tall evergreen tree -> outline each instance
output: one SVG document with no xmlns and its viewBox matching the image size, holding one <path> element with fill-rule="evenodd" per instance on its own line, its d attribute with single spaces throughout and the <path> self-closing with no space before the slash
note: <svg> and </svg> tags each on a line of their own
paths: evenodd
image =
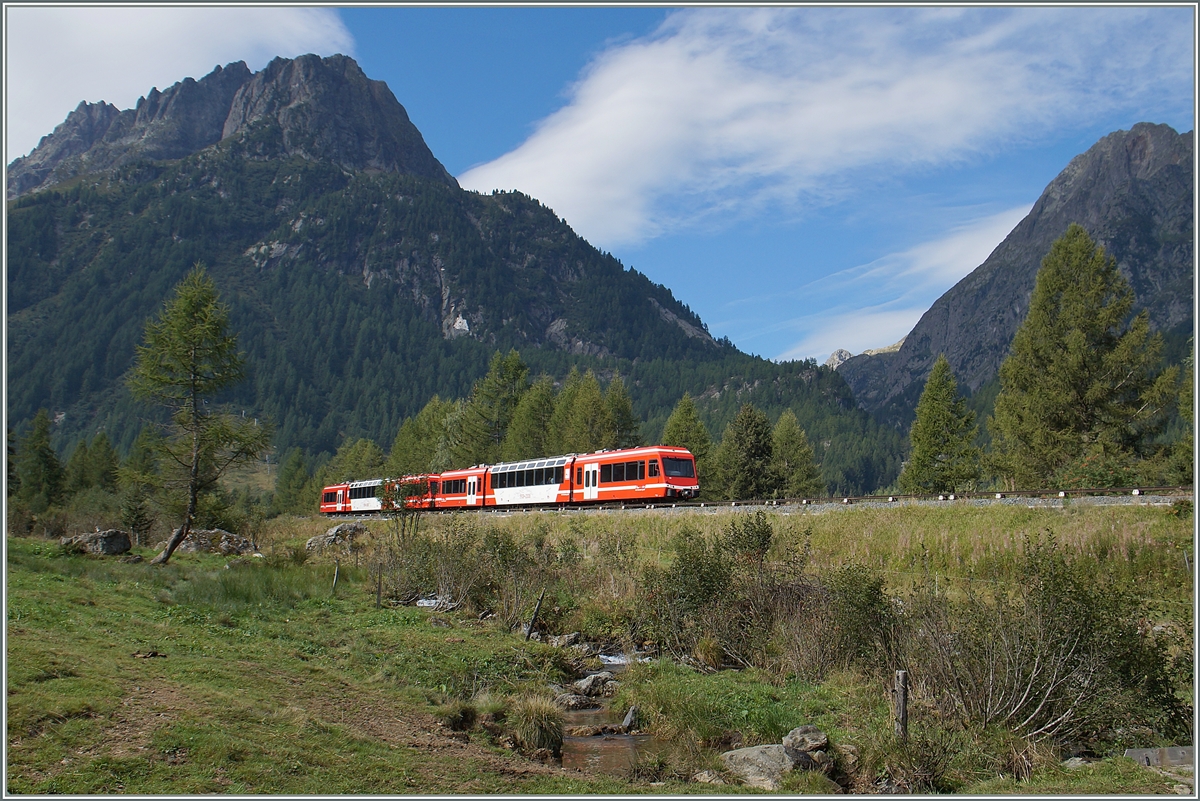
<svg viewBox="0 0 1200 801">
<path fill-rule="evenodd" d="M 711 446 L 711 438 L 706 427 L 699 417 L 696 406 L 690 394 L 685 392 L 675 407 L 666 423 L 661 440 L 661 444 L 688 449 L 696 459 L 698 464 L 707 459 Z"/>
<path fill-rule="evenodd" d="M 1086 458 L 1119 459 L 1135 456 L 1165 421 L 1165 411 L 1172 399 L 1177 367 L 1153 375 L 1161 347 L 1161 335 L 1151 335 L 1145 310 L 1126 323 L 1134 300 L 1132 291 L 1114 263 L 1078 224 L 1072 224 L 1062 238 L 1055 241 L 1038 271 L 1028 313 L 999 372 L 1001 387 L 989 425 L 993 440 L 992 465 L 1011 487 L 1037 488 L 1053 482 L 1055 475 Z"/>
<path fill-rule="evenodd" d="M 1185 359 L 1183 379 L 1179 390 L 1177 404 L 1178 412 L 1184 423 L 1184 433 L 1171 449 L 1167 479 L 1181 485 L 1193 484 L 1194 478 L 1194 432 L 1195 424 L 1194 401 L 1194 347 Z"/>
<path fill-rule="evenodd" d="M 455 458 L 460 465 L 499 462 L 500 450 L 514 411 L 521 397 L 529 389 L 528 368 L 521 360 L 517 350 L 512 350 L 506 355 L 496 352 L 491 361 L 488 373 L 475 384 L 462 418 L 462 435 Z"/>
<path fill-rule="evenodd" d="M 615 426 L 596 377 L 592 371 L 588 370 L 580 382 L 573 401 L 564 438 L 564 443 L 568 452 L 585 453 L 607 448 L 614 448 L 617 443 Z"/>
<path fill-rule="evenodd" d="M 91 486 L 90 480 L 88 444 L 86 439 L 81 439 L 76 445 L 64 468 L 64 491 L 69 495 L 79 492 Z"/>
<path fill-rule="evenodd" d="M 620 448 L 635 447 L 643 444 L 641 433 L 641 422 L 633 411 L 631 400 L 624 382 L 618 373 L 610 382 L 605 393 L 605 401 L 614 431 L 615 446 Z"/>
<path fill-rule="evenodd" d="M 101 431 L 93 439 L 89 446 L 88 453 L 87 473 L 89 485 L 111 492 L 116 491 L 119 465 L 119 458 L 106 433 Z"/>
<path fill-rule="evenodd" d="M 46 409 L 40 409 L 32 421 L 31 429 L 18 444 L 15 457 L 15 464 L 20 483 L 18 498 L 26 503 L 34 513 L 40 513 L 59 501 L 63 490 L 64 478 L 63 468 L 50 442 L 51 419 Z"/>
<path fill-rule="evenodd" d="M 576 366 L 573 365 L 556 396 L 548 430 L 547 449 L 553 455 L 564 454 L 573 451 L 568 442 L 568 432 L 576 398 L 583 383 L 583 378 Z"/>
<path fill-rule="evenodd" d="M 773 467 L 779 481 L 778 496 L 785 498 L 805 498 L 822 497 L 828 492 L 813 451 L 805 433 L 792 409 L 787 409 L 781 415 L 772 433 L 773 445 Z"/>
<path fill-rule="evenodd" d="M 936 360 L 917 405 L 915 419 L 910 432 L 912 450 L 910 458 L 899 478 L 900 487 L 906 494 L 955 492 L 979 477 L 979 453 L 972 443 L 976 433 L 975 413 L 967 409 L 966 400 L 958 395 L 954 374 L 944 354 Z"/>
<path fill-rule="evenodd" d="M 549 431 L 555 404 L 553 382 L 549 376 L 543 374 L 521 398 L 516 407 L 501 450 L 502 461 L 514 461 L 554 455 L 548 451 Z"/>
<path fill-rule="evenodd" d="M 299 448 L 292 448 L 285 456 L 280 465 L 276 478 L 275 492 L 272 501 L 272 511 L 278 514 L 293 512 L 300 513 L 312 510 L 304 509 L 304 488 L 310 477 L 303 451 Z"/>
<path fill-rule="evenodd" d="M 405 420 L 398 431 L 391 448 L 384 470 L 390 478 L 425 473 L 431 470 L 438 442 L 443 433 L 446 416 L 454 406 L 453 402 L 444 401 L 435 394 L 418 414 Z"/>
<path fill-rule="evenodd" d="M 163 440 L 163 455 L 173 461 L 180 474 L 178 484 L 187 496 L 182 524 L 152 563 L 165 564 L 175 549 L 187 536 L 195 519 L 201 494 L 214 490 L 222 473 L 232 465 L 249 461 L 266 449 L 270 440 L 269 426 L 209 410 L 207 398 L 241 381 L 244 376 L 244 360 L 238 352 L 236 335 L 229 332 L 229 308 L 218 299 L 215 283 L 198 263 L 178 286 L 158 317 L 149 321 L 128 382 L 134 397 L 163 405 L 172 411 L 173 436 Z"/>
<path fill-rule="evenodd" d="M 774 497 L 780 486 L 779 477 L 773 466 L 773 433 L 768 417 L 750 404 L 746 402 L 726 428 L 714 457 L 714 482 L 721 496 L 733 500 L 744 500 Z"/>
</svg>

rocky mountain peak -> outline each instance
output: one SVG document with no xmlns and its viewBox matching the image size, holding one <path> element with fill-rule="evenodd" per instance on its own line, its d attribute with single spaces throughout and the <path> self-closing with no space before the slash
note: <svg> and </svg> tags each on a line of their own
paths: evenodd
<svg viewBox="0 0 1200 801">
<path fill-rule="evenodd" d="M 406 113 L 384 82 L 368 79 L 354 60 L 342 54 L 323 58 L 311 54 L 292 59 L 277 58 L 256 74 L 241 61 L 217 68 L 198 81 L 189 77 L 160 92 L 155 87 L 132 108 L 120 112 L 109 103 L 82 103 L 28 155 L 9 164 L 7 198 L 64 182 L 80 174 L 109 170 L 137 160 L 167 160 L 185 157 L 231 137 L 240 137 L 264 127 L 276 126 L 283 145 L 268 155 L 332 161 L 348 169 L 417 175 L 457 186 L 455 180 L 434 157 Z"/>
</svg>

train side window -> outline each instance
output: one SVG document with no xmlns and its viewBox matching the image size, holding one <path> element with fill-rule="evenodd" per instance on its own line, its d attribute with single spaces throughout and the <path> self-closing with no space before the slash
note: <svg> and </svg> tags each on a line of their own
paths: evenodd
<svg viewBox="0 0 1200 801">
<path fill-rule="evenodd" d="M 604 464 L 600 466 L 600 478 L 599 476 L 600 483 L 611 483 L 613 480 L 613 466 L 610 464 Z"/>
<path fill-rule="evenodd" d="M 435 481 L 431 481 L 429 485 L 430 491 L 430 495 L 434 496 L 438 495 L 439 491 L 439 482 Z"/>
<path fill-rule="evenodd" d="M 558 485 L 562 484 L 564 480 L 564 466 L 559 466 L 554 469 L 553 484 Z"/>
<path fill-rule="evenodd" d="M 659 465 L 657 460 L 649 460 L 649 476 L 653 478 L 659 476 Z"/>
<path fill-rule="evenodd" d="M 525 471 L 515 471 L 516 484 L 514 485 L 517 487 L 521 487 L 525 486 Z"/>
<path fill-rule="evenodd" d="M 539 468 L 534 470 L 534 479 L 533 484 L 536 486 L 544 485 L 545 481 L 545 468 Z"/>
<path fill-rule="evenodd" d="M 575 483 L 578 485 L 584 485 L 584 472 L 582 467 L 576 468 L 576 478 Z"/>
<path fill-rule="evenodd" d="M 637 480 L 641 481 L 646 478 L 646 465 L 644 460 L 640 460 L 636 463 L 637 465 Z"/>
<path fill-rule="evenodd" d="M 619 463 L 612 465 L 612 480 L 615 482 L 620 482 L 625 480 L 626 476 L 625 463 Z"/>
</svg>

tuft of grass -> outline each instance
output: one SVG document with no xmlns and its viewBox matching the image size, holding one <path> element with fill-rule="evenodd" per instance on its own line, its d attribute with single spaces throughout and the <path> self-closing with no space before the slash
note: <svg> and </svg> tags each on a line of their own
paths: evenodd
<svg viewBox="0 0 1200 801">
<path fill-rule="evenodd" d="M 560 755 L 563 741 L 563 712 L 551 699 L 541 695 L 527 694 L 518 697 L 512 703 L 508 713 L 508 724 L 513 736 L 519 747 L 528 752 L 540 749 L 548 749 L 556 755 Z"/>
</svg>

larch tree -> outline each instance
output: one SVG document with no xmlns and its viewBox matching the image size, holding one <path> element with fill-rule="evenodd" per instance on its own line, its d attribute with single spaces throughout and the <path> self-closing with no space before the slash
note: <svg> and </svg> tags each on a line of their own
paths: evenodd
<svg viewBox="0 0 1200 801">
<path fill-rule="evenodd" d="M 965 399 L 959 396 L 953 372 L 943 353 L 935 362 L 916 408 L 915 419 L 910 431 L 911 455 L 899 478 L 901 490 L 907 493 L 953 493 L 979 478 L 979 452 L 972 443 L 976 433 L 975 413 L 967 409 Z"/>
<path fill-rule="evenodd" d="M 616 429 L 608 406 L 605 402 L 599 383 L 593 371 L 588 370 L 580 382 L 574 396 L 563 442 L 567 452 L 584 453 L 616 446 Z"/>
<path fill-rule="evenodd" d="M 40 513 L 60 500 L 64 485 L 64 470 L 50 442 L 51 419 L 46 409 L 40 409 L 34 417 L 30 431 L 18 442 L 14 459 L 16 471 L 20 479 L 17 497 L 29 506 L 31 512 Z"/>
<path fill-rule="evenodd" d="M 554 409 L 554 393 L 553 382 L 549 376 L 543 374 L 523 395 L 515 408 L 510 425 L 501 449 L 501 460 L 508 461 L 537 458 L 552 455 L 548 449 L 549 431 Z"/>
<path fill-rule="evenodd" d="M 583 382 L 583 378 L 576 367 L 572 366 L 556 396 L 547 434 L 547 451 L 553 454 L 564 454 L 572 450 L 568 442 L 568 432 L 575 401 Z"/>
<path fill-rule="evenodd" d="M 443 401 L 435 394 L 414 417 L 408 418 L 402 423 L 392 444 L 384 470 L 388 477 L 393 478 L 430 472 L 439 439 L 442 434 L 446 417 L 454 407 L 453 402 Z"/>
<path fill-rule="evenodd" d="M 506 354 L 495 353 L 491 361 L 488 373 L 474 385 L 461 419 L 462 435 L 455 457 L 456 463 L 461 466 L 499 461 L 501 447 L 517 404 L 529 387 L 528 369 L 515 349 Z"/>
<path fill-rule="evenodd" d="M 804 498 L 823 497 L 828 491 L 810 443 L 795 414 L 791 409 L 787 409 L 781 415 L 772 432 L 773 446 L 772 462 L 779 484 L 777 495 L 784 498 Z"/>
<path fill-rule="evenodd" d="M 170 431 L 161 440 L 163 461 L 175 468 L 168 489 L 179 488 L 187 495 L 183 520 L 161 553 L 151 563 L 165 564 L 191 531 L 201 494 L 216 489 L 221 476 L 231 467 L 257 458 L 270 445 L 270 427 L 252 418 L 239 417 L 210 409 L 208 401 L 219 392 L 240 382 L 244 376 L 244 361 L 237 349 L 237 336 L 229 331 L 229 308 L 219 300 L 215 285 L 202 265 L 197 263 L 176 289 L 157 318 L 148 321 L 128 383 L 135 397 L 167 407 L 173 416 Z"/>
<path fill-rule="evenodd" d="M 1078 225 L 1073 223 L 1062 237 L 1054 242 L 1038 273 L 1027 316 L 1014 338 L 1010 353 L 999 369 L 1001 388 L 988 426 L 992 436 L 991 464 L 1011 488 L 1039 488 L 1054 481 L 1059 474 L 1088 459 L 1124 463 L 1137 457 L 1140 450 L 1165 422 L 1167 409 L 1174 400 L 1178 369 L 1173 367 L 1155 374 L 1161 348 L 1161 336 L 1150 334 L 1148 314 L 1144 311 L 1130 319 L 1134 295 L 1112 258 Z"/>
<path fill-rule="evenodd" d="M 641 422 L 633 411 L 632 402 L 624 382 L 618 373 L 610 382 L 605 392 L 605 401 L 614 431 L 615 447 L 622 448 L 634 447 L 644 444 L 641 434 Z"/>
</svg>

